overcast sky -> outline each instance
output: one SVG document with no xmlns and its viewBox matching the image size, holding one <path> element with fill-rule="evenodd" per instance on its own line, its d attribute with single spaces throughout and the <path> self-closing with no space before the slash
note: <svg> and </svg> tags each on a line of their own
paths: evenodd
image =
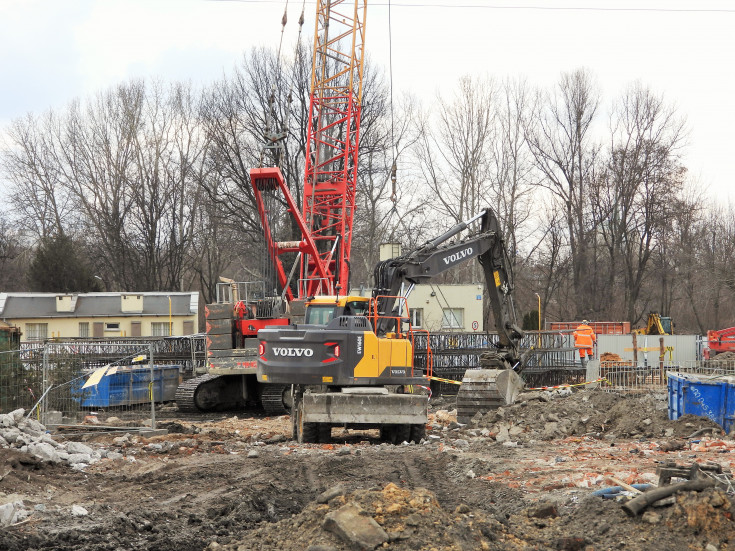
<svg viewBox="0 0 735 551">
<path fill-rule="evenodd" d="M 372 62 L 387 68 L 392 34 L 394 92 L 411 91 L 429 103 L 437 91 L 452 92 L 458 77 L 469 74 L 525 77 L 533 84 L 551 87 L 562 72 L 587 67 L 597 76 L 603 95 L 608 102 L 638 79 L 685 114 L 691 131 L 685 161 L 693 177 L 714 196 L 719 193 L 735 201 L 735 189 L 731 190 L 735 165 L 735 3 L 730 0 L 403 0 L 391 2 L 391 34 L 388 27 L 388 1 L 368 2 L 366 49 Z M 132 77 L 156 77 L 205 84 L 232 70 L 244 52 L 255 46 L 277 47 L 285 0 L 0 0 L 0 128 L 21 115 L 65 107 L 72 98 L 85 97 Z M 302 1 L 289 1 L 284 52 L 295 39 Z M 304 34 L 313 35 L 315 2 L 306 2 Z"/>
</svg>

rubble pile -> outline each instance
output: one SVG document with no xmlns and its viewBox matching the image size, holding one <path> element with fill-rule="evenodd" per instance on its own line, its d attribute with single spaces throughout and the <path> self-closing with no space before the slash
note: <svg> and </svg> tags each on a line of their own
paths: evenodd
<svg viewBox="0 0 735 551">
<path fill-rule="evenodd" d="M 0 414 L 0 447 L 16 449 L 45 462 L 56 463 L 65 463 L 76 469 L 84 469 L 87 465 L 95 463 L 104 457 L 112 459 L 123 457 L 118 452 L 108 452 L 103 448 L 95 449 L 82 443 L 73 441 L 63 442 L 56 441 L 48 434 L 44 425 L 33 419 L 25 417 L 25 412 L 22 408 L 6 414 Z"/>
<path fill-rule="evenodd" d="M 496 519 L 472 510 L 466 505 L 459 505 L 452 512 L 443 508 L 433 493 L 423 488 L 406 489 L 389 482 L 385 487 L 347 492 L 342 484 L 326 490 L 297 515 L 275 523 L 262 525 L 249 533 L 246 540 L 221 544 L 215 541 L 207 547 L 207 551 L 247 551 L 259 549 L 279 549 L 283 551 L 335 551 L 343 549 L 372 549 L 386 547 L 396 550 L 422 549 L 463 550 L 495 549 L 497 544 L 507 537 L 505 526 Z"/>
<path fill-rule="evenodd" d="M 458 438 L 464 442 L 476 438 L 493 439 L 498 442 L 518 442 L 545 441 L 573 436 L 589 436 L 597 438 L 688 438 L 695 434 L 705 432 L 712 435 L 721 434 L 722 430 L 718 424 L 706 418 L 686 414 L 677 420 L 668 420 L 667 395 L 630 396 L 596 390 L 578 390 L 561 389 L 553 391 L 537 391 L 520 394 L 516 404 L 483 414 L 477 413 L 466 426 L 453 423 L 453 412 L 438 410 L 433 419 L 443 425 L 442 430 L 459 432 Z"/>
</svg>

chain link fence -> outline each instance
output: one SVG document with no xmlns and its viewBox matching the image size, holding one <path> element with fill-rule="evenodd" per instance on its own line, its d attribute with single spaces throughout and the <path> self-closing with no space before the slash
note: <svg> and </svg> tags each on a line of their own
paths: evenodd
<svg viewBox="0 0 735 551">
<path fill-rule="evenodd" d="M 0 351 L 0 414 L 22 408 L 47 426 L 87 425 L 156 426 L 156 408 L 174 401 L 176 389 L 182 380 L 195 374 L 204 362 L 204 354 L 199 352 L 199 343 L 195 340 L 187 340 L 191 345 L 188 349 L 172 339 L 151 339 L 132 342 L 91 341 L 73 340 L 40 344 L 23 343 L 19 349 Z M 176 356 L 183 361 L 171 362 Z"/>
</svg>

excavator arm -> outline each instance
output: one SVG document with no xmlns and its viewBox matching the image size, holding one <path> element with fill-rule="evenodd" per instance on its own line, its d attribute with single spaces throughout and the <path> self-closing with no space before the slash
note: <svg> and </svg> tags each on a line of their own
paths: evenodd
<svg viewBox="0 0 735 551">
<path fill-rule="evenodd" d="M 415 284 L 425 282 L 476 257 L 483 268 L 492 311 L 499 338 L 498 348 L 506 355 L 511 366 L 517 365 L 520 358 L 520 343 L 524 334 L 517 324 L 512 295 L 513 287 L 512 271 L 499 223 L 493 211 L 489 208 L 468 221 L 458 224 L 440 236 L 423 244 L 405 255 L 377 263 L 374 272 L 375 286 L 373 295 L 378 303 L 378 310 L 383 316 L 395 311 L 398 296 L 408 296 Z M 450 240 L 480 220 L 480 230 L 477 234 L 457 242 Z M 381 335 L 390 330 L 391 318 L 382 318 L 377 321 L 376 334 Z"/>
</svg>

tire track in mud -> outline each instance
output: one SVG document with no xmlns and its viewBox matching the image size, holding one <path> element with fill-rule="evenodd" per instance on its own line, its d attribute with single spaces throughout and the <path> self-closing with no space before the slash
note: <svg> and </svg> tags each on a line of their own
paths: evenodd
<svg viewBox="0 0 735 551">
<path fill-rule="evenodd" d="M 402 463 L 405 468 L 406 478 L 404 482 L 411 490 L 415 490 L 417 487 L 428 488 L 427 481 L 415 464 L 415 459 L 412 455 L 411 457 L 403 457 Z"/>
<path fill-rule="evenodd" d="M 305 462 L 300 465 L 300 469 L 302 476 L 301 478 L 307 482 L 310 489 L 314 492 L 320 492 L 320 485 L 315 476 L 312 467 Z"/>
</svg>

